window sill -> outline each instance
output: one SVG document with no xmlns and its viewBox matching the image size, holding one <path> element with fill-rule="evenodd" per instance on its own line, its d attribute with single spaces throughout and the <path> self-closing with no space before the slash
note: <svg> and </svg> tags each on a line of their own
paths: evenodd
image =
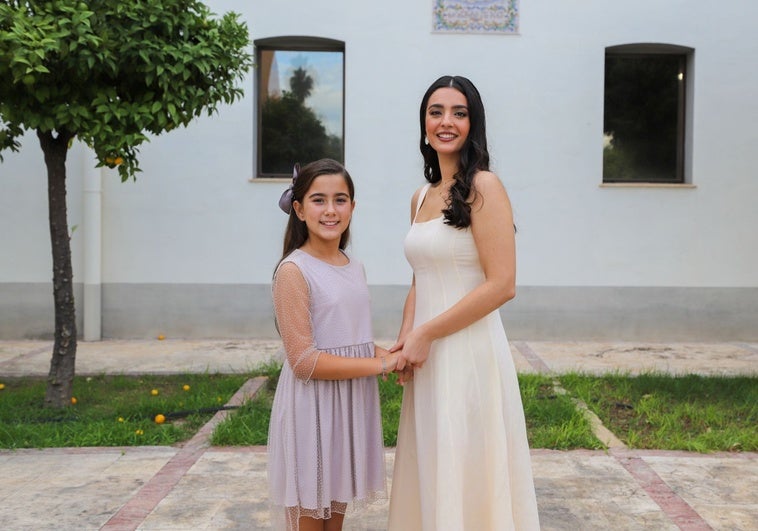
<svg viewBox="0 0 758 531">
<path fill-rule="evenodd" d="M 268 183 L 292 183 L 292 177 L 281 177 L 283 178 L 275 177 L 254 177 L 252 178 L 248 178 L 248 183 L 259 183 L 263 182 Z"/>
<path fill-rule="evenodd" d="M 625 182 L 623 183 L 602 183 L 598 186 L 601 188 L 662 188 L 685 189 L 694 189 L 698 187 L 690 183 L 649 183 L 641 182 L 637 183 L 631 182 Z"/>
</svg>

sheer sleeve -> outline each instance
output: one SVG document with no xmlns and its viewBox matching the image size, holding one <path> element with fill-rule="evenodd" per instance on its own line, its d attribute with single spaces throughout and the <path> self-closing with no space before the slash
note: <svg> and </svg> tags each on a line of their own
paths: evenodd
<svg viewBox="0 0 758 531">
<path fill-rule="evenodd" d="M 315 345 L 313 334 L 310 310 L 310 292 L 306 281 L 296 264 L 287 262 L 280 266 L 275 275 L 272 290 L 274 309 L 279 331 L 282 338 L 286 359 L 293 371 L 295 377 L 306 382 L 310 380 L 318 358 L 319 352 Z"/>
</svg>

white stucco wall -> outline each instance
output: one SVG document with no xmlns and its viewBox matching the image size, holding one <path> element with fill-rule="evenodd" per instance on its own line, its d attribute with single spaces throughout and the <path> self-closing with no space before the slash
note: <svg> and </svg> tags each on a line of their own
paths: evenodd
<svg viewBox="0 0 758 531">
<path fill-rule="evenodd" d="M 346 42 L 345 162 L 357 185 L 357 205 L 353 228 L 353 252 L 366 263 L 370 285 L 407 285 L 411 275 L 402 253 L 411 195 L 423 182 L 418 148 L 418 105 L 425 88 L 441 74 L 459 74 L 470 78 L 480 89 L 486 106 L 492 164 L 510 192 L 518 227 L 518 283 L 523 286 L 716 287 L 758 287 L 758 207 L 758 127 L 758 41 L 755 37 L 758 4 L 746 0 L 721 3 L 717 7 L 704 0 L 661 2 L 649 0 L 562 2 L 521 1 L 521 30 L 518 36 L 432 34 L 432 0 L 369 2 L 354 1 L 208 0 L 214 12 L 238 11 L 248 24 L 252 39 L 302 34 Z M 254 181 L 254 72 L 244 81 L 245 98 L 213 117 L 199 119 L 188 128 L 156 138 L 141 149 L 141 173 L 135 182 L 120 183 L 114 172 L 103 179 L 103 283 L 178 284 L 267 284 L 279 255 L 286 218 L 276 206 L 285 182 Z M 693 188 L 601 188 L 604 47 L 637 42 L 670 43 L 694 48 L 691 163 Z M 0 283 L 49 282 L 51 258 L 46 218 L 46 184 L 41 152 L 35 135 L 26 136 L 21 154 L 8 153 L 0 168 Z M 71 150 L 68 168 L 70 225 L 81 224 L 83 152 L 79 144 Z M 73 231 L 72 244 L 75 279 L 82 276 L 81 232 Z"/>
</svg>

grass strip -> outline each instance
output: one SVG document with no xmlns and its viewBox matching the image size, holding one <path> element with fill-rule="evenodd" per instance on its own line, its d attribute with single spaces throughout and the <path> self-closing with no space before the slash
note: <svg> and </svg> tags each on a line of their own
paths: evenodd
<svg viewBox="0 0 758 531">
<path fill-rule="evenodd" d="M 248 377 L 244 375 L 188 374 L 165 376 L 126 376 L 122 375 L 82 376 L 74 377 L 73 394 L 77 402 L 63 409 L 46 408 L 43 402 L 46 385 L 45 379 L 3 379 L 4 388 L 0 393 L 0 448 L 31 448 L 100 446 L 172 445 L 189 439 L 221 408 Z M 156 415 L 163 415 L 162 423 L 156 422 Z"/>
<path fill-rule="evenodd" d="M 575 408 L 569 397 L 554 393 L 551 378 L 538 375 L 519 375 L 520 385 L 527 421 L 527 429 L 530 447 L 564 449 L 579 448 L 602 448 L 603 446 L 592 433 L 591 426 L 582 413 Z M 267 445 L 268 426 L 275 385 L 270 385 L 260 391 L 256 398 L 231 414 L 215 429 L 211 444 L 224 445 Z M 387 381 L 379 380 L 379 389 L 385 447 L 392 447 L 396 445 L 403 390 L 396 382 L 396 376 L 390 374 Z"/>
<path fill-rule="evenodd" d="M 266 445 L 271 406 L 281 365 L 272 361 L 244 374 L 197 374 L 158 376 L 114 376 L 76 377 L 73 389 L 78 402 L 60 411 L 43 407 L 45 379 L 2 379 L 4 389 L 0 390 L 0 448 L 42 448 L 49 447 L 171 445 L 187 440 L 221 408 L 249 377 L 260 375 L 268 376 L 268 382 L 254 398 L 232 412 L 214 431 L 211 443 L 217 445 Z M 519 379 L 530 447 L 552 449 L 603 448 L 585 416 L 574 404 L 573 397 L 582 400 L 601 420 L 605 426 L 631 448 L 706 452 L 719 451 L 758 451 L 758 377 L 707 377 L 692 375 L 677 377 L 662 374 L 593 376 L 581 374 L 554 376 L 520 374 Z M 403 389 L 392 374 L 387 381 L 379 381 L 385 446 L 396 446 Z M 556 378 L 567 394 L 557 393 L 553 384 Z M 159 413 L 166 419 L 160 424 L 154 420 Z"/>
<path fill-rule="evenodd" d="M 729 451 L 758 451 L 758 379 L 754 377 L 721 377 L 690 375 L 676 377 L 668 375 L 650 373 L 632 377 L 619 374 L 598 377 L 579 374 L 568 374 L 557 377 L 562 386 L 572 394 L 582 399 L 610 430 L 630 448 L 647 449 L 682 450 L 700 452 Z"/>
</svg>

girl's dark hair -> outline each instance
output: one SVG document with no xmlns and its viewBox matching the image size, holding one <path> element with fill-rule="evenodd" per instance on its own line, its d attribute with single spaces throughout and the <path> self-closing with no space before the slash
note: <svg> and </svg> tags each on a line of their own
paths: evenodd
<svg viewBox="0 0 758 531">
<path fill-rule="evenodd" d="M 342 176 L 347 184 L 350 200 L 354 200 L 355 194 L 354 185 L 352 179 L 344 166 L 333 159 L 324 158 L 310 163 L 301 168 L 293 186 L 292 200 L 302 203 L 305 196 L 315 179 L 320 176 L 337 174 Z M 293 206 L 290 212 L 287 226 L 285 231 L 282 256 L 279 263 L 294 250 L 302 246 L 308 240 L 308 231 L 306 223 L 298 218 Z M 343 251 L 349 242 L 350 230 L 349 226 L 341 235 L 339 247 Z"/>
<path fill-rule="evenodd" d="M 433 184 L 438 182 L 442 179 L 437 152 L 426 142 L 425 122 L 428 100 L 437 89 L 448 87 L 456 89 L 466 97 L 470 124 L 470 130 L 460 154 L 460 165 L 455 176 L 455 182 L 451 188 L 447 207 L 443 212 L 446 224 L 459 228 L 469 227 L 471 223 L 471 202 L 476 194 L 473 180 L 477 171 L 489 171 L 489 155 L 487 147 L 485 115 L 484 108 L 479 92 L 470 80 L 461 76 L 442 76 L 429 87 L 422 99 L 420 109 L 420 123 L 421 135 L 419 147 L 424 160 L 424 175 L 427 181 Z"/>
</svg>

